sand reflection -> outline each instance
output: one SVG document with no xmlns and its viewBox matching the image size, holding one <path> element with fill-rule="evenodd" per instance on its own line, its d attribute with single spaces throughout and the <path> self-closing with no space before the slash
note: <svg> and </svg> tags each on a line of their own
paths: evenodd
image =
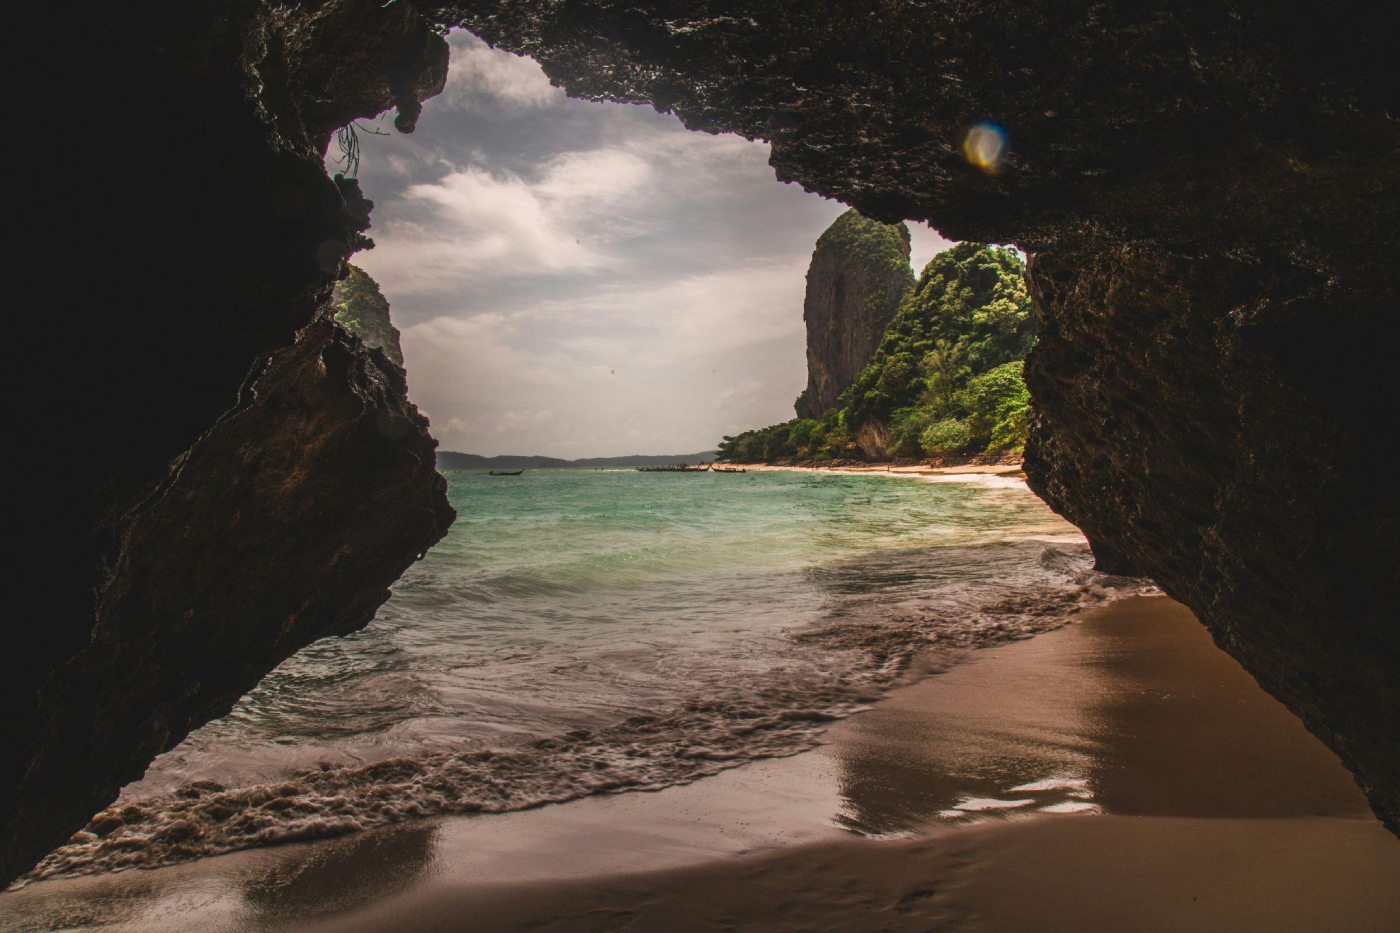
<svg viewBox="0 0 1400 933">
<path fill-rule="evenodd" d="M 905 834 L 937 821 L 963 822 L 1040 812 L 1217 817 L 1364 816 L 1370 811 L 1345 770 L 1280 704 L 1262 692 L 1232 658 L 1219 651 L 1186 609 L 1164 598 L 1134 598 L 1096 612 L 1084 622 L 1014 647 L 984 650 L 975 660 L 898 693 L 868 712 L 833 728 L 831 753 L 840 765 L 839 785 L 844 804 L 836 819 L 842 826 L 872 837 Z"/>
</svg>

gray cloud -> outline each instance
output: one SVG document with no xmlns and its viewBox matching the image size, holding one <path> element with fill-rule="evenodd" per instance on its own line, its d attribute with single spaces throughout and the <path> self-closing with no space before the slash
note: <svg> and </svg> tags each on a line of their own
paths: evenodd
<svg viewBox="0 0 1400 933">
<path fill-rule="evenodd" d="M 379 246 L 355 259 L 380 282 L 401 329 L 412 397 L 430 416 L 443 447 L 481 453 L 542 453 L 568 457 L 703 449 L 725 434 L 791 417 L 791 402 L 806 380 L 802 306 L 805 270 L 816 238 L 845 207 L 774 180 L 766 144 L 685 131 L 676 118 L 643 107 L 569 100 L 532 61 L 490 48 L 469 35 L 457 33 L 447 90 L 427 104 L 414 137 L 364 135 L 360 180 L 376 205 L 372 234 Z M 922 226 L 914 230 L 915 261 L 921 263 L 947 244 Z"/>
</svg>

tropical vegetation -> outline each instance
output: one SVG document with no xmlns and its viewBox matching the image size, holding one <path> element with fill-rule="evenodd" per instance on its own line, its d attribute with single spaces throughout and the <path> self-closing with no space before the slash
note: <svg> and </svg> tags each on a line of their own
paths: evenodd
<svg viewBox="0 0 1400 933">
<path fill-rule="evenodd" d="M 1024 447 L 1029 417 L 1029 395 L 1023 380 L 1023 360 L 1035 342 L 1035 327 L 1020 254 L 1013 248 L 961 243 L 933 258 L 888 325 L 870 360 L 832 408 L 817 418 L 801 418 L 723 438 L 719 458 L 736 462 L 808 459 L 960 458 L 1019 454 Z"/>
</svg>

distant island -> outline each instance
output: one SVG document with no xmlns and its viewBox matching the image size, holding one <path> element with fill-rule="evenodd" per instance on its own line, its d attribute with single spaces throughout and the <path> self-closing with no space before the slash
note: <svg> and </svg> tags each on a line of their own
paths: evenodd
<svg viewBox="0 0 1400 933">
<path fill-rule="evenodd" d="M 644 455 L 638 454 L 610 457 L 582 458 L 573 460 L 534 455 L 527 456 L 517 455 L 486 456 L 450 451 L 438 451 L 437 466 L 440 471 L 461 470 L 509 469 L 596 468 L 706 463 L 716 459 L 717 451 L 710 450 L 696 453 L 671 455 Z"/>
</svg>

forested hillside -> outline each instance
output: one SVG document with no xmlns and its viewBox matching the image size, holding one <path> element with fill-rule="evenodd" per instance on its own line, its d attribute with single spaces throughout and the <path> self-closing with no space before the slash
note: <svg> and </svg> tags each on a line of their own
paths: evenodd
<svg viewBox="0 0 1400 933">
<path fill-rule="evenodd" d="M 1023 360 L 1035 341 L 1034 321 L 1024 281 L 1024 264 L 1017 250 L 964 242 L 933 258 L 892 319 L 869 362 L 831 408 L 817 418 L 801 418 L 726 438 L 720 444 L 721 459 L 746 462 L 795 459 L 959 458 L 1018 454 L 1025 444 L 1030 399 L 1022 378 Z"/>
</svg>

